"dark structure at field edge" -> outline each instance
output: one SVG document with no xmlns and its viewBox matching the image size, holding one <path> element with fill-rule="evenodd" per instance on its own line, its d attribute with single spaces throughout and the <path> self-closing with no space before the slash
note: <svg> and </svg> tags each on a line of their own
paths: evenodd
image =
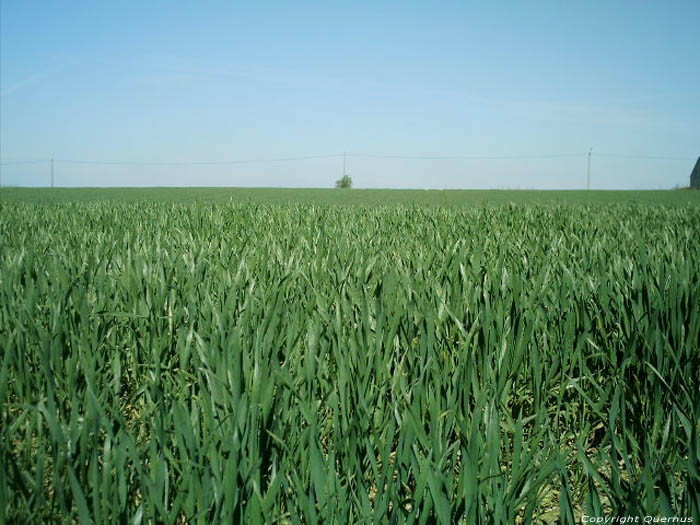
<svg viewBox="0 0 700 525">
<path fill-rule="evenodd" d="M 690 188 L 696 189 L 700 189 L 700 157 L 699 157 L 692 172 L 690 176 Z"/>
</svg>

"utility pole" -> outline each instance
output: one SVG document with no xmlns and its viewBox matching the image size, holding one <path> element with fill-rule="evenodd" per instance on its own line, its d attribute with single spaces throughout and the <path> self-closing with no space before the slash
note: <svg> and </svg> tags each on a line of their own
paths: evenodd
<svg viewBox="0 0 700 525">
<path fill-rule="evenodd" d="M 344 151 L 343 156 L 343 174 L 342 172 L 343 178 L 346 174 L 346 154 Z"/>
<path fill-rule="evenodd" d="M 51 158 L 51 188 L 54 188 L 54 160 L 55 159 Z"/>
<path fill-rule="evenodd" d="M 590 177 L 590 170 L 591 158 L 592 150 L 592 146 L 589 150 L 588 155 L 588 160 L 587 179 L 587 190 L 591 190 Z"/>
</svg>

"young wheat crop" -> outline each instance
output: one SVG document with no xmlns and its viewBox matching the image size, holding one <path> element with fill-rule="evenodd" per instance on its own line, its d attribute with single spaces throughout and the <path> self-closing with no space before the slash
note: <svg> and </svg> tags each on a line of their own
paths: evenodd
<svg viewBox="0 0 700 525">
<path fill-rule="evenodd" d="M 530 204 L 460 207 L 231 203 L 46 203 L 0 202 L 0 507 L 6 522 L 49 521 L 172 523 L 484 523 L 575 522 L 588 515 L 627 514 L 700 517 L 700 207 L 641 204 Z"/>
</svg>

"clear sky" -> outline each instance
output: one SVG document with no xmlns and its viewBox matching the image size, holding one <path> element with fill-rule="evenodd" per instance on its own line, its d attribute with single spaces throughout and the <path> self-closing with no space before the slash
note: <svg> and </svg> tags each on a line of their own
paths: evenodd
<svg viewBox="0 0 700 525">
<path fill-rule="evenodd" d="M 513 159 L 398 159 L 350 156 L 346 167 L 358 187 L 469 188 L 580 188 L 586 185 L 586 152 L 593 146 L 592 181 L 593 188 L 656 189 L 684 185 L 700 149 L 700 11 L 699 1 L 376 2 L 126 2 L 1 0 L 1 152 L 3 162 L 38 159 L 169 162 L 246 160 L 347 153 L 407 156 L 523 156 L 582 154 L 576 157 Z M 342 173 L 342 157 L 294 161 L 221 165 L 55 164 L 57 186 L 210 185 L 239 186 L 331 186 Z M 3 165 L 2 184 L 47 185 L 50 167 L 45 164 Z M 599 154 L 670 156 L 686 160 L 603 157 Z"/>
</svg>

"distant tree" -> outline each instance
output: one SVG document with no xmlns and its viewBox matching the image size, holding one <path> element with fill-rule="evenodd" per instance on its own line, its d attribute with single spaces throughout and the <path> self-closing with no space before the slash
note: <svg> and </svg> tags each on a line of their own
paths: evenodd
<svg viewBox="0 0 700 525">
<path fill-rule="evenodd" d="M 348 189 L 352 188 L 352 182 L 353 184 L 351 177 L 346 174 L 340 179 L 336 181 L 335 187 L 339 189 Z"/>
</svg>

